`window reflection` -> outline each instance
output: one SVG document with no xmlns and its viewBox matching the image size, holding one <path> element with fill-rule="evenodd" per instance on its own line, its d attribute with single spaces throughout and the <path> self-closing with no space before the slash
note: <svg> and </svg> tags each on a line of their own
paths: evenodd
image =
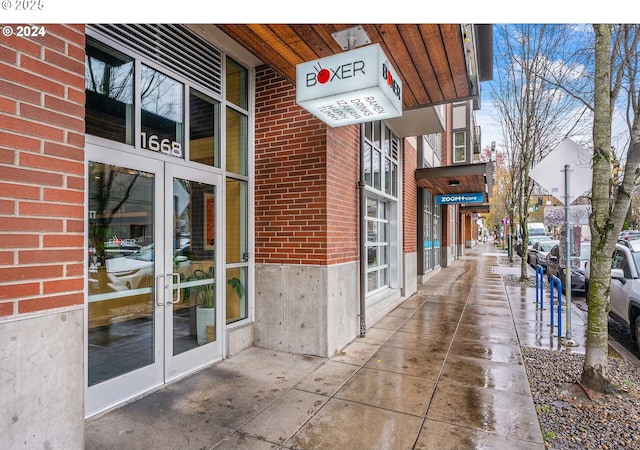
<svg viewBox="0 0 640 450">
<path fill-rule="evenodd" d="M 248 120 L 246 116 L 232 109 L 227 108 L 226 129 L 226 170 L 235 173 L 242 175 L 247 175 L 248 132 Z"/>
<path fill-rule="evenodd" d="M 153 363 L 154 277 L 155 270 L 153 225 L 154 209 L 154 174 L 104 164 L 89 162 L 89 199 L 88 310 L 88 368 L 89 386 Z M 128 342 L 136 341 L 135 355 L 114 336 L 127 336 Z"/>
<path fill-rule="evenodd" d="M 226 262 L 235 265 L 244 265 L 240 267 L 231 267 L 226 269 L 227 274 L 226 299 L 226 317 L 227 323 L 248 318 L 248 301 L 246 293 L 248 268 L 246 265 L 248 260 L 248 222 L 247 215 L 248 211 L 247 202 L 248 183 L 244 181 L 227 178 L 226 183 Z"/>
<path fill-rule="evenodd" d="M 190 106 L 190 160 L 196 162 L 214 167 L 220 167 L 220 103 L 192 89 L 190 92 L 189 102 Z"/>
<path fill-rule="evenodd" d="M 181 293 L 182 297 L 173 305 L 173 354 L 176 355 L 216 340 L 216 317 L 215 310 L 217 305 L 215 271 L 215 214 L 216 206 L 215 187 L 207 184 L 174 177 L 173 186 L 174 201 L 173 234 L 173 271 L 180 277 Z"/>
<path fill-rule="evenodd" d="M 246 291 L 247 267 L 239 267 L 227 269 L 226 302 L 226 322 L 229 323 L 249 317 L 248 316 L 247 300 Z"/>
<path fill-rule="evenodd" d="M 226 263 L 244 262 L 247 258 L 248 243 L 247 242 L 247 228 L 248 224 L 247 217 L 247 182 L 228 178 L 226 182 L 226 228 L 227 232 L 226 239 Z"/>
<path fill-rule="evenodd" d="M 141 73 L 141 148 L 162 153 L 183 159 L 183 85 L 178 82 L 155 70 L 143 65 Z"/>
<path fill-rule="evenodd" d="M 367 197 L 367 215 L 366 219 L 367 237 L 366 241 L 367 253 L 367 293 L 381 289 L 389 284 L 389 228 L 388 213 L 389 203 L 383 200 L 372 197 Z"/>
<path fill-rule="evenodd" d="M 230 58 L 226 58 L 226 96 L 227 100 L 244 109 L 248 109 L 248 73 L 246 69 Z"/>
<path fill-rule="evenodd" d="M 119 53 L 88 38 L 86 50 L 85 71 L 85 86 L 86 104 L 85 113 L 86 133 L 115 141 L 133 145 L 133 129 L 134 65 L 132 59 Z"/>
</svg>

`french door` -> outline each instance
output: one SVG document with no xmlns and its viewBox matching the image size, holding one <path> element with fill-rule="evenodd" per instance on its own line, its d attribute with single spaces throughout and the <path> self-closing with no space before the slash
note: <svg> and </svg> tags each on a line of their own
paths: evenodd
<svg viewBox="0 0 640 450">
<path fill-rule="evenodd" d="M 88 277 L 86 319 L 86 417 L 91 416 L 222 358 L 221 329 L 224 302 L 219 302 L 224 283 L 217 282 L 224 277 L 216 244 L 222 231 L 221 175 L 190 167 L 181 161 L 174 162 L 88 146 Z"/>
</svg>

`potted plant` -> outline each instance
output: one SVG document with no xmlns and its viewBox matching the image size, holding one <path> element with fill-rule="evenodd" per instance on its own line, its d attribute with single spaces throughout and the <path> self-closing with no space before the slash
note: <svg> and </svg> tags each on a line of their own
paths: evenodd
<svg viewBox="0 0 640 450">
<path fill-rule="evenodd" d="M 235 277 L 234 277 L 227 279 L 227 284 L 233 288 L 240 299 L 242 299 L 243 295 L 243 288 L 242 283 L 239 278 Z"/>
<path fill-rule="evenodd" d="M 195 292 L 196 308 L 196 325 L 197 341 L 199 346 L 215 340 L 216 303 L 214 282 L 210 282 L 197 287 Z M 208 277 L 204 274 L 197 279 L 207 279 Z"/>
</svg>

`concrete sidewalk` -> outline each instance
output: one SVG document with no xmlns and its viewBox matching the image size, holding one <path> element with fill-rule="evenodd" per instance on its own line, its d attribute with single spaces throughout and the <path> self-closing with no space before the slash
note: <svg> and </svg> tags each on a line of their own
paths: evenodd
<svg viewBox="0 0 640 450">
<path fill-rule="evenodd" d="M 504 285 L 503 275 L 519 272 L 519 267 L 510 267 L 504 253 L 495 250 L 492 244 L 481 244 L 435 275 L 412 296 L 333 358 L 323 359 L 253 348 L 86 423 L 85 432 L 86 449 L 305 449 L 309 448 L 334 449 L 545 449 L 522 358 L 521 345 L 560 349 L 557 336 L 549 324 L 548 311 L 536 310 L 535 289 Z M 572 336 L 577 346 L 567 350 L 584 351 L 585 319 L 575 307 L 572 316 Z"/>
</svg>

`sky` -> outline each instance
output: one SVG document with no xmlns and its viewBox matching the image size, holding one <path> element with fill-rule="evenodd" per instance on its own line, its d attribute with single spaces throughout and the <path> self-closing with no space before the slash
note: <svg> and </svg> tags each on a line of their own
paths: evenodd
<svg viewBox="0 0 640 450">
<path fill-rule="evenodd" d="M 480 86 L 481 94 L 481 109 L 475 112 L 477 124 L 481 126 L 481 149 L 491 146 L 492 141 L 496 143 L 496 148 L 500 151 L 504 151 L 502 129 L 493 104 L 491 88 L 491 84 L 496 82 L 498 76 L 500 60 L 496 51 L 494 62 L 494 80 L 481 82 Z M 614 111 L 612 127 L 612 145 L 621 152 L 628 148 L 628 139 L 629 133 L 624 114 L 627 114 L 623 109 Z M 590 23 L 566 22 L 576 26 L 569 27 L 570 35 L 564 46 L 565 49 L 579 48 L 593 39 L 593 29 Z M 594 68 L 578 65 L 576 70 L 566 64 L 571 64 L 571 60 L 562 59 L 565 56 L 561 50 L 558 54 L 547 55 L 553 63 L 554 69 L 572 73 L 576 80 L 582 78 L 582 69 L 591 72 Z M 581 136 L 576 129 L 570 137 L 574 140 L 588 146 L 592 139 L 590 125 L 592 118 L 588 112 L 584 117 L 588 128 L 582 130 Z M 626 107 L 625 96 L 622 92 L 617 99 L 621 109 Z M 582 116 L 584 107 L 578 103 L 574 114 Z M 499 44 L 498 31 L 494 31 L 494 47 Z M 592 86 L 591 81 L 587 86 Z"/>
</svg>

